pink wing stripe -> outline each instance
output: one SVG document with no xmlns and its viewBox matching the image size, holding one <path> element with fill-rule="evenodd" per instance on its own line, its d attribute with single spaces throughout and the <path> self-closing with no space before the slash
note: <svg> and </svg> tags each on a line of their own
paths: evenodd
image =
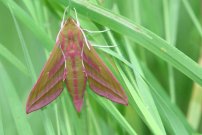
<svg viewBox="0 0 202 135">
<path fill-rule="evenodd" d="M 106 97 L 106 98 L 118 103 L 126 105 L 128 105 L 128 103 L 124 100 L 121 99 L 123 98 L 119 98 L 108 92 L 105 92 L 105 90 L 103 88 L 101 89 L 94 84 L 92 82 L 90 85 L 91 89 L 95 90 L 93 91 L 95 92 L 99 95 L 102 96 Z"/>
<path fill-rule="evenodd" d="M 109 82 L 105 82 L 105 80 L 103 80 L 95 75 L 94 75 L 90 72 L 87 71 L 88 76 L 90 77 L 95 81 L 101 85 L 107 88 L 108 89 L 109 89 L 115 94 L 121 98 L 122 98 L 122 95 L 121 95 L 117 92 L 114 90 L 114 88 L 109 85 Z M 94 83 L 89 83 L 92 84 Z"/>
<path fill-rule="evenodd" d="M 87 57 L 85 53 L 84 52 L 83 57 L 84 62 L 86 62 L 90 67 L 94 69 L 98 72 L 100 71 L 99 66 L 98 68 L 97 64 L 94 63 L 91 59 Z"/>
<path fill-rule="evenodd" d="M 65 61 L 64 56 L 60 56 L 63 58 L 60 58 L 60 59 L 51 70 L 50 69 L 49 76 L 50 78 L 54 76 L 59 70 L 61 68 Z M 64 68 L 64 67 L 63 66 L 63 68 Z"/>
<path fill-rule="evenodd" d="M 30 107 L 28 107 L 26 108 L 26 112 L 29 113 L 39 109 L 42 107 L 46 106 L 47 105 L 55 99 L 60 95 L 63 89 L 63 88 L 56 90 L 56 92 L 50 96 L 49 96 L 47 100 L 46 98 L 42 100 L 39 104 L 35 104 Z"/>
<path fill-rule="evenodd" d="M 46 88 L 42 91 L 44 92 L 40 94 L 40 97 L 38 97 L 34 100 L 33 101 L 32 105 L 33 104 L 34 104 L 38 102 L 39 100 L 40 102 L 40 99 L 48 94 L 49 91 L 50 93 L 50 91 L 55 89 L 53 89 L 56 85 L 56 84 L 60 83 L 60 82 L 63 78 L 63 76 L 61 76 L 57 78 L 50 83 L 50 85 L 46 86 Z"/>
</svg>

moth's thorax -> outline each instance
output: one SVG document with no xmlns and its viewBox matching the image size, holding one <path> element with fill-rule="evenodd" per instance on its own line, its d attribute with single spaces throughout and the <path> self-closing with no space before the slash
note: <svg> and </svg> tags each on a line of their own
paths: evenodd
<svg viewBox="0 0 202 135">
<path fill-rule="evenodd" d="M 61 45 L 61 47 L 63 51 L 68 58 L 68 56 L 72 57 L 76 57 L 81 55 L 81 53 L 84 43 L 84 39 L 80 28 L 73 22 L 72 23 L 64 24 L 64 26 L 61 31 L 59 37 L 59 42 Z"/>
</svg>

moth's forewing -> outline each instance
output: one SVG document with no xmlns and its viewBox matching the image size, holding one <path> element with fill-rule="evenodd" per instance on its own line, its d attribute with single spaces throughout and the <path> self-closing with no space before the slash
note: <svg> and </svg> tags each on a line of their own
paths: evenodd
<svg viewBox="0 0 202 135">
<path fill-rule="evenodd" d="M 31 92 L 28 98 L 26 108 L 26 112 L 29 113 L 39 109 L 45 106 L 59 96 L 63 89 L 63 76 L 65 75 L 64 66 L 65 68 L 64 61 L 65 61 L 60 48 L 58 44 L 56 44 L 53 49 L 50 56 L 43 69 L 36 83 L 31 91 Z"/>
<path fill-rule="evenodd" d="M 128 100 L 126 95 L 122 87 L 118 81 L 115 77 L 102 60 L 98 55 L 95 50 L 91 45 L 90 47 L 90 51 L 85 44 L 84 49 L 84 57 L 83 57 L 85 68 L 86 73 L 88 77 L 88 82 L 89 80 L 90 87 L 94 92 L 111 100 L 112 101 L 122 104 L 126 105 L 128 104 Z"/>
<path fill-rule="evenodd" d="M 67 22 L 66 30 L 62 32 L 64 37 L 68 37 L 67 45 L 64 47 L 66 59 L 66 64 L 68 72 L 66 78 L 66 85 L 69 92 L 73 99 L 73 102 L 77 111 L 80 112 L 82 107 L 84 98 L 84 94 L 86 87 L 86 79 L 87 81 L 86 75 L 84 70 L 84 66 L 82 64 L 82 50 L 84 43 L 83 37 L 81 32 L 80 30 L 74 21 L 75 20 L 69 19 Z"/>
</svg>

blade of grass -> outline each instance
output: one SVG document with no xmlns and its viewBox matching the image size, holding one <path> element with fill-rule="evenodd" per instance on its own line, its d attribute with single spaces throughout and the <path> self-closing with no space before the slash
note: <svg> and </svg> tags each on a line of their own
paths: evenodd
<svg viewBox="0 0 202 135">
<path fill-rule="evenodd" d="M 188 125 L 187 121 L 184 116 L 180 111 L 177 106 L 171 102 L 167 95 L 166 95 L 164 91 L 165 91 L 160 85 L 153 75 L 151 73 L 146 67 L 147 66 L 143 66 L 144 71 L 145 75 L 145 79 L 146 77 L 148 81 L 147 82 L 149 85 L 152 91 L 152 93 L 155 97 L 156 104 L 158 105 L 158 108 L 165 125 L 166 125 L 168 129 L 171 134 L 179 134 L 188 135 L 192 133 L 193 133 L 193 131 L 189 124 Z"/>
<path fill-rule="evenodd" d="M 46 32 L 42 29 L 40 25 L 36 24 L 33 20 L 27 13 L 26 11 L 25 11 L 20 7 L 16 4 L 17 3 L 11 0 L 2 0 L 1 3 L 2 1 L 5 6 L 6 6 L 10 5 L 12 10 L 13 10 L 14 15 L 18 18 L 21 23 L 32 31 L 36 37 L 40 40 L 42 45 L 44 45 L 46 49 L 50 51 L 52 47 L 50 46 L 53 45 L 54 45 L 54 41 L 48 37 Z"/>
<path fill-rule="evenodd" d="M 34 68 L 32 63 L 31 60 L 29 53 L 27 48 L 23 37 L 20 29 L 16 19 L 11 8 L 10 9 L 10 5 L 8 5 L 10 11 L 15 25 L 19 38 L 23 51 L 26 62 L 29 72 L 30 73 L 31 73 L 32 82 L 34 83 L 34 79 L 35 81 L 37 77 L 36 76 Z"/>
<path fill-rule="evenodd" d="M 70 124 L 68 125 L 73 128 L 70 128 L 72 129 L 71 132 L 72 130 L 71 134 L 77 134 L 75 135 L 79 134 L 78 135 L 82 134 L 82 130 L 81 130 L 83 126 L 81 124 L 80 118 L 76 111 L 72 102 L 71 99 L 70 95 L 67 92 L 67 90 L 65 90 L 63 91 L 64 95 L 63 96 L 65 97 L 61 97 L 64 99 L 62 99 L 64 110 L 67 110 L 65 111 L 64 112 L 64 116 L 66 112 L 67 113 L 69 114 L 67 115 L 69 119 L 68 120 L 66 124 Z M 68 129 L 66 129 L 68 130 L 70 129 Z M 69 132 L 71 131 L 67 131 Z"/>
<path fill-rule="evenodd" d="M 188 110 L 187 117 L 188 121 L 192 127 L 196 130 L 199 128 L 202 112 L 202 106 L 201 108 L 202 104 L 201 105 L 202 101 L 202 87 L 197 84 L 194 84 L 192 96 L 190 101 Z"/>
<path fill-rule="evenodd" d="M 143 73 L 140 66 L 136 56 L 133 51 L 133 47 L 132 49 L 131 45 L 127 39 L 125 41 L 126 46 L 130 61 L 133 66 L 133 67 L 136 67 L 137 70 L 134 70 L 134 68 L 133 69 L 133 73 L 135 77 L 137 83 L 137 87 L 138 87 L 137 91 L 143 102 L 146 107 L 147 105 L 147 108 L 150 113 L 153 117 L 156 123 L 159 127 L 161 130 L 161 134 L 166 134 L 165 130 L 160 117 L 156 106 L 154 102 L 153 98 L 150 92 L 150 90 L 148 86 L 142 78 L 141 75 L 143 76 Z M 154 123 L 150 123 L 150 121 L 147 122 L 151 124 L 153 124 Z"/>
<path fill-rule="evenodd" d="M 57 135 L 60 135 L 60 125 L 58 111 L 58 105 L 56 103 L 54 106 L 55 112 L 56 124 L 57 128 L 56 126 Z"/>
<path fill-rule="evenodd" d="M 31 73 L 32 82 L 34 83 L 37 78 L 34 69 L 29 53 L 27 48 L 23 37 L 20 29 L 13 13 L 12 8 L 11 9 L 9 3 L 8 5 L 13 18 L 15 26 L 17 30 L 18 34 L 22 47 L 24 54 L 24 56 L 26 60 L 27 66 L 29 70 Z M 54 129 L 51 121 L 47 116 L 45 112 L 46 111 L 42 111 L 42 115 L 44 116 L 42 116 L 44 119 L 44 124 L 46 131 L 47 134 L 50 135 L 54 135 L 55 133 L 54 134 Z"/>
<path fill-rule="evenodd" d="M 36 10 L 35 14 L 36 14 L 38 20 L 38 24 L 43 26 L 44 18 L 46 18 L 42 15 L 44 15 L 43 12 L 43 6 L 42 2 L 44 1 L 34 1 L 35 8 Z"/>
<path fill-rule="evenodd" d="M 138 27 L 122 18 L 106 11 L 102 9 L 85 2 L 76 1 L 72 1 L 73 5 L 78 8 L 78 11 L 85 15 L 88 12 L 87 16 L 91 18 L 93 20 L 97 22 L 107 26 L 120 33 L 124 33 L 128 36 L 132 38 L 138 43 L 152 52 L 169 63 L 173 66 L 192 79 L 201 85 L 202 83 L 202 75 L 201 68 L 192 60 L 180 51 L 177 49 L 173 47 L 168 45 L 165 41 L 156 35 L 142 27 L 138 26 Z M 21 21 L 23 21 L 22 16 L 27 18 L 25 19 L 27 23 L 23 22 L 26 24 L 29 23 L 33 24 L 31 28 L 30 27 L 32 25 L 28 25 L 30 29 L 34 31 L 34 35 L 35 34 L 38 36 L 40 34 L 44 35 L 39 37 L 41 38 L 41 37 L 45 36 L 45 40 L 49 38 L 45 35 L 43 30 L 39 29 L 40 28 L 35 25 L 34 25 L 30 18 L 13 2 L 12 3 L 14 9 L 15 9 L 17 17 L 19 17 Z M 49 47 L 46 41 L 45 47 L 49 50 L 50 50 L 50 45 Z M 48 40 L 48 42 L 53 42 L 52 40 Z M 18 13 L 22 13 L 21 17 Z M 37 34 L 36 33 L 35 29 L 37 30 Z M 44 38 L 42 41 L 45 42 Z M 136 32 L 139 31 L 141 32 Z"/>
<path fill-rule="evenodd" d="M 157 133 L 160 134 L 166 134 L 160 117 L 158 113 L 158 111 L 154 102 L 152 98 L 152 96 L 148 87 L 141 77 L 138 72 L 140 72 L 141 68 L 138 68 L 138 65 L 137 60 L 132 51 L 133 50 L 130 45 L 129 42 L 125 42 L 128 40 L 123 40 L 126 41 L 122 44 L 125 44 L 126 48 L 126 52 L 128 52 L 129 59 L 133 62 L 132 63 L 133 67 L 136 67 L 136 70 L 133 70 L 133 74 L 135 74 L 135 76 L 137 83 L 138 87 L 137 91 L 137 95 L 139 95 L 142 101 L 142 104 L 140 105 L 143 105 L 148 108 L 147 109 L 148 113 L 150 113 L 150 116 L 145 116 L 144 115 L 146 114 L 142 113 L 144 119 L 145 118 L 146 121 L 144 122 L 148 123 L 149 127 L 153 127 L 150 129 L 154 131 L 152 132 L 156 132 L 153 130 L 156 130 L 156 127 L 160 127 L 157 129 L 159 129 L 162 131 Z M 114 36 L 110 36 L 111 41 L 113 44 L 114 45 L 118 45 L 113 37 Z M 121 52 L 117 46 L 116 50 L 118 50 L 118 54 L 121 55 L 122 55 Z M 151 117 L 155 118 L 152 121 L 151 119 L 147 120 L 146 117 Z M 133 101 L 137 103 L 135 104 L 138 104 L 137 100 L 135 100 Z M 142 112 L 144 111 L 142 110 L 141 110 Z M 109 33 L 108 35 L 110 35 Z"/>
<path fill-rule="evenodd" d="M 40 113 L 41 117 L 43 120 L 43 124 L 47 135 L 56 135 L 55 132 L 52 122 L 48 116 L 46 112 L 46 110 L 41 110 Z"/>
<path fill-rule="evenodd" d="M 7 99 L 8 103 L 8 107 L 10 108 L 12 116 L 14 120 L 16 128 L 18 132 L 18 134 L 23 135 L 33 135 L 33 133 L 30 126 L 28 121 L 25 116 L 25 111 L 23 112 L 21 111 L 25 109 L 23 109 L 22 104 L 19 98 L 17 93 L 15 92 L 17 91 L 14 87 L 7 73 L 6 72 L 5 68 L 3 66 L 1 62 L 0 65 L 0 82 L 2 83 L 1 88 L 1 94 L 5 96 Z"/>
<path fill-rule="evenodd" d="M 166 40 L 169 44 L 174 46 L 175 44 L 176 43 L 171 43 L 171 37 L 173 33 L 172 32 L 170 28 L 172 28 L 171 25 L 171 21 L 169 20 L 173 19 L 169 17 L 171 17 L 169 13 L 170 13 L 169 2 L 170 2 L 172 1 L 164 0 L 163 1 L 164 15 L 164 19 L 165 25 L 164 23 L 165 29 L 165 35 L 166 39 L 165 37 Z M 173 69 L 171 65 L 169 63 L 168 65 L 168 76 L 169 88 L 171 99 L 171 100 L 174 104 L 176 102 L 175 89 L 175 81 Z M 176 12 L 175 14 L 177 14 Z"/>
<path fill-rule="evenodd" d="M 6 48 L 0 43 L 0 55 L 10 62 L 12 64 L 19 70 L 27 76 L 29 76 L 28 70 L 27 69 L 25 65 L 24 67 L 24 64 L 15 56 Z"/>
<path fill-rule="evenodd" d="M 35 22 L 38 22 L 36 14 L 35 15 L 36 12 L 34 8 L 33 3 L 32 2 L 34 1 L 27 0 L 23 0 L 23 2 L 30 13 L 32 17 Z"/>
<path fill-rule="evenodd" d="M 182 112 L 179 111 L 178 107 L 174 104 L 172 104 L 169 98 L 165 93 L 164 90 L 153 76 L 147 71 L 143 65 L 143 70 L 145 74 L 145 78 L 143 77 L 144 80 L 148 80 L 145 82 L 149 84 L 149 87 L 151 84 L 155 84 L 155 86 L 152 85 L 151 91 L 154 95 L 153 100 L 154 98 L 158 109 L 160 109 L 159 112 L 164 123 L 165 123 L 166 129 L 168 128 L 169 129 L 171 133 L 178 133 L 176 134 L 184 133 L 188 134 L 192 132 L 192 130 L 190 126 L 187 122 L 186 119 L 182 113 Z M 99 50 L 101 50 L 109 54 L 118 59 L 128 66 L 128 67 L 132 69 L 134 68 L 132 64 L 130 63 L 125 59 L 113 51 L 112 51 L 108 49 L 103 49 L 103 48 Z M 143 105 L 135 109 L 137 109 L 137 110 L 142 108 Z M 134 97 L 134 100 L 140 99 L 138 97 Z M 127 85 L 130 86 L 129 89 L 130 91 L 132 85 L 131 84 Z M 181 128 L 178 128 L 178 125 L 180 125 Z M 165 109 L 164 106 L 167 106 Z M 137 94 L 133 94 L 134 96 Z M 137 101 L 140 102 L 140 101 L 142 100 Z M 127 82 L 129 81 L 124 81 Z M 133 92 L 132 90 L 131 92 Z M 131 104 L 133 104 L 132 102 Z"/>
<path fill-rule="evenodd" d="M 101 24 L 106 26 L 119 33 L 124 33 L 126 37 L 127 36 L 131 38 L 135 41 L 140 45 L 141 45 L 167 62 L 193 80 L 202 85 L 202 68 L 200 68 L 198 64 L 192 60 L 187 56 L 176 48 L 170 45 L 164 40 L 155 34 L 144 28 L 136 25 L 128 21 L 124 18 L 107 11 L 91 4 L 87 2 L 78 0 L 77 1 L 73 0 L 72 1 L 72 5 L 76 8 L 78 12 L 84 15 L 85 15 L 94 21 Z"/>
<path fill-rule="evenodd" d="M 129 100 L 129 103 L 134 106 L 135 105 L 137 105 L 137 107 L 135 107 L 135 110 L 139 110 L 138 112 L 142 113 L 140 115 L 141 117 L 150 128 L 153 133 L 156 134 L 164 134 L 149 111 L 148 110 L 147 108 L 142 101 L 135 89 L 124 73 L 121 69 L 119 65 L 117 65 L 118 70 L 123 79 L 125 84 L 126 84 L 127 88 L 129 91 L 132 97 L 132 100 Z M 136 89 L 138 89 L 137 86 Z"/>
<path fill-rule="evenodd" d="M 92 128 L 94 127 L 96 132 L 96 135 L 102 135 L 100 127 L 98 123 L 99 123 L 98 119 L 96 117 L 94 112 L 93 111 L 92 106 L 91 108 L 89 99 L 85 99 L 87 100 L 87 106 L 89 106 L 88 109 L 88 114 L 90 115 L 88 115 L 90 118 L 92 122 L 93 127 Z"/>
<path fill-rule="evenodd" d="M 202 29 L 201 24 L 198 20 L 191 7 L 188 1 L 186 0 L 182 0 L 182 2 L 184 6 L 188 13 L 188 14 L 193 22 L 199 33 L 202 38 Z"/>
<path fill-rule="evenodd" d="M 4 131 L 3 122 L 3 118 L 1 104 L 0 106 L 0 134 L 3 135 L 4 135 Z"/>
<path fill-rule="evenodd" d="M 105 10 L 101 9 L 90 4 L 85 2 L 76 1 L 72 1 L 73 5 L 78 8 L 78 12 L 79 12 L 83 14 L 89 13 L 86 15 L 91 18 L 93 20 L 109 27 L 120 33 L 124 33 L 128 36 L 132 38 L 141 45 L 146 48 L 153 52 L 155 54 L 163 59 L 179 70 L 186 75 L 201 85 L 202 83 L 202 74 L 201 69 L 195 62 L 178 50 L 177 49 L 170 46 L 162 39 L 156 35 L 145 29 L 141 27 L 141 31 L 144 31 L 142 32 L 137 32 L 137 28 L 138 30 L 140 28 L 120 17 L 110 13 Z M 12 3 L 14 9 L 15 9 L 17 17 L 19 17 L 22 22 L 23 22 L 23 21 L 22 17 L 26 17 L 26 23 L 25 22 L 23 23 L 27 25 L 29 23 L 34 25 L 29 25 L 29 27 L 37 36 L 41 34 L 44 35 L 39 38 L 45 36 L 42 41 L 45 42 L 43 41 L 54 42 L 51 40 L 47 40 L 49 39 L 48 38 L 40 28 L 33 24 L 33 23 L 23 10 L 21 10 L 13 1 Z M 50 50 L 50 46 L 46 43 L 44 44 L 46 48 Z M 152 36 L 152 39 L 148 38 Z M 21 15 L 18 13 L 22 13 Z M 146 35 L 149 35 L 149 37 L 147 36 Z M 146 32 L 147 34 L 145 35 Z"/>
<path fill-rule="evenodd" d="M 64 115 L 65 124 L 67 132 L 68 135 L 74 135 L 72 127 L 70 123 L 70 121 L 66 106 L 64 96 L 62 99 L 62 103 Z"/>
<path fill-rule="evenodd" d="M 190 100 L 188 109 L 187 113 L 187 117 L 188 121 L 193 128 L 193 129 L 197 130 L 199 127 L 202 115 L 202 87 L 195 83 L 194 83 L 192 91 L 192 95 Z M 201 56 L 199 58 L 199 63 L 202 67 L 202 53 Z"/>
<path fill-rule="evenodd" d="M 103 106 L 103 108 L 111 114 L 115 119 L 128 133 L 132 135 L 136 135 L 137 134 L 130 125 L 124 118 L 116 108 L 110 101 L 104 99 L 104 101 L 102 97 L 98 96 L 91 91 L 92 90 L 87 90 L 88 92 L 97 102 L 98 103 Z"/>
</svg>

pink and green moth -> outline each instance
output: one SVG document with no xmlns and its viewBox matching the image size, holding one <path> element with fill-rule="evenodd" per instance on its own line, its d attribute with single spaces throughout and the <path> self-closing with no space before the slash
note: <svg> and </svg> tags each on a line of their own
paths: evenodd
<svg viewBox="0 0 202 135">
<path fill-rule="evenodd" d="M 127 97 L 122 87 L 118 81 L 112 73 L 98 55 L 95 50 L 90 44 L 87 40 L 85 36 L 83 31 L 75 20 L 70 18 L 63 23 L 57 38 L 56 43 L 47 62 L 46 63 L 36 83 L 31 91 L 27 101 L 26 108 L 26 113 L 30 113 L 39 109 L 47 105 L 57 98 L 61 93 L 65 85 L 71 96 L 75 107 L 78 112 L 80 112 L 83 104 L 84 98 L 84 93 L 86 89 L 86 83 L 88 82 L 91 89 L 97 94 L 120 104 L 128 105 L 128 101 Z"/>
</svg>

